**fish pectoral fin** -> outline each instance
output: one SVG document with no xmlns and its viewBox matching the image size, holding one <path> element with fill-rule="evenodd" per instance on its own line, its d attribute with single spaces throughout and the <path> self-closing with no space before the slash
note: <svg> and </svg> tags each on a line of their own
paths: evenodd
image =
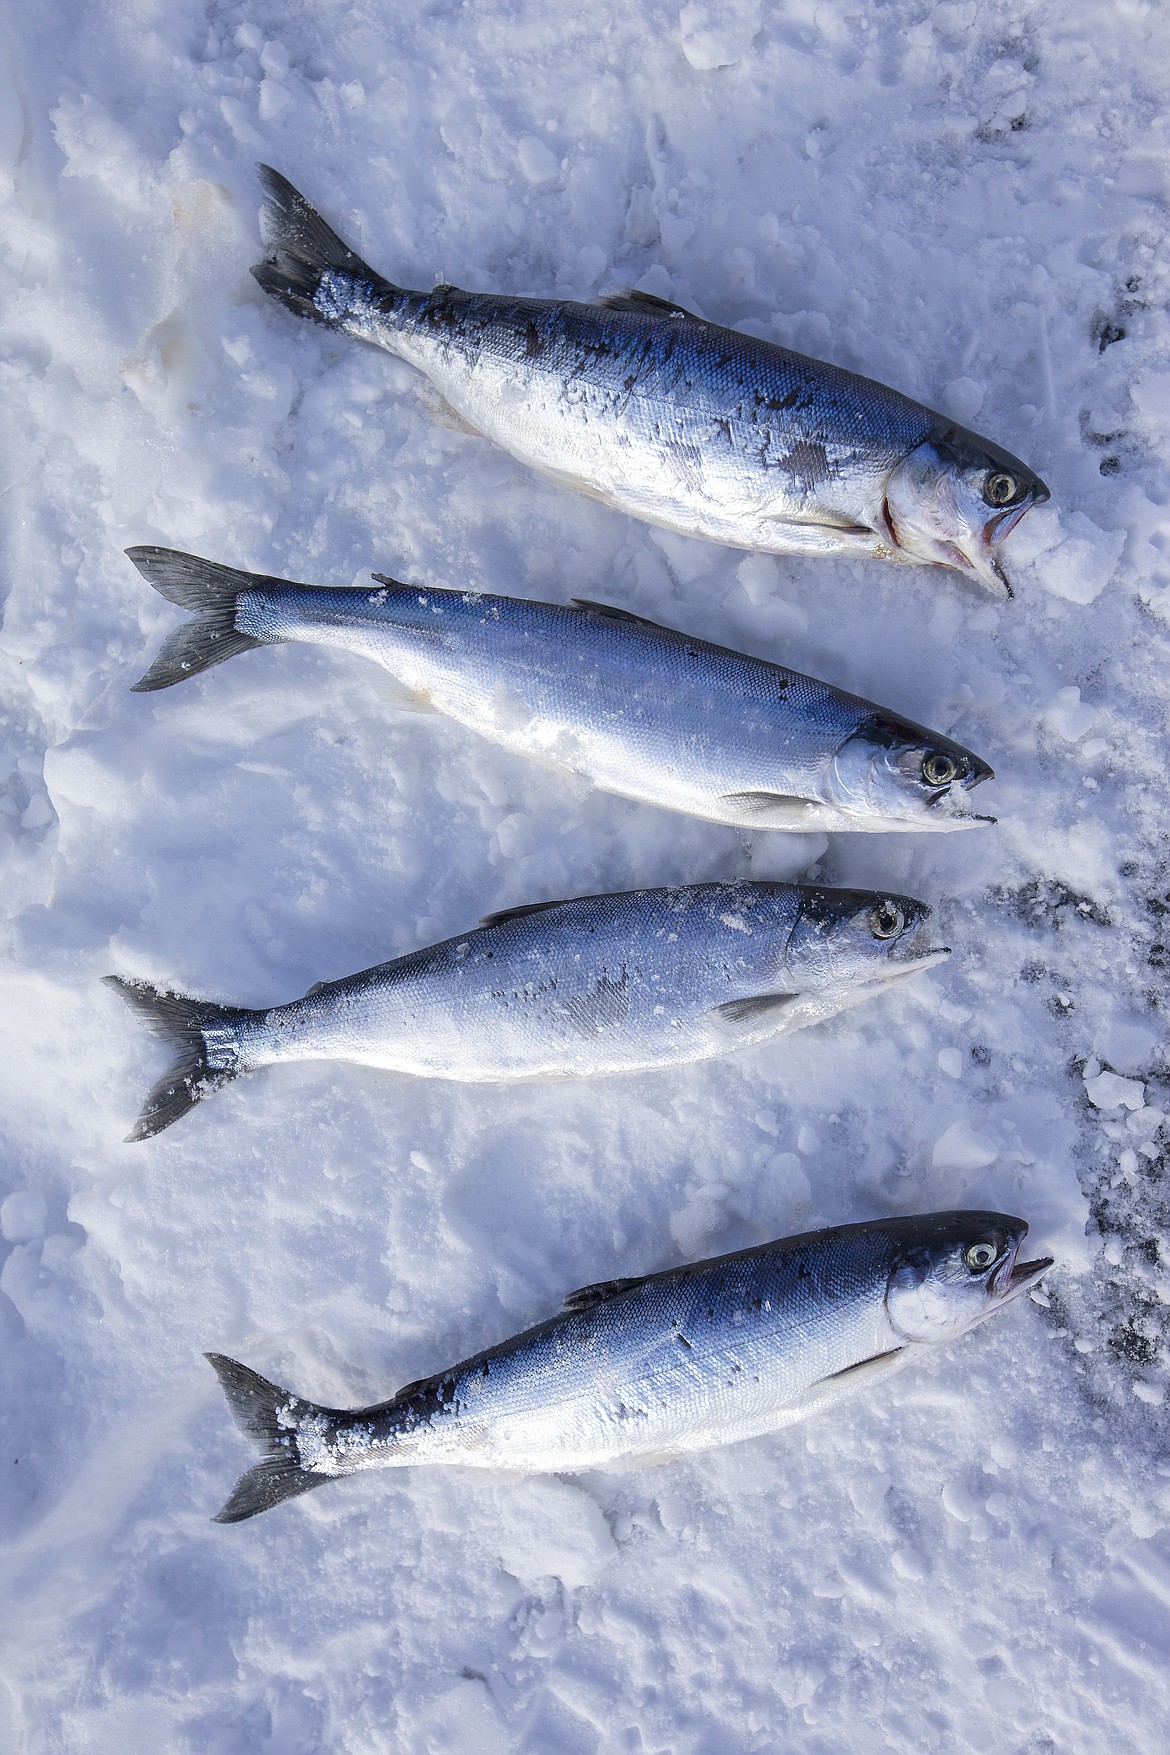
<svg viewBox="0 0 1170 1755">
<path fill-rule="evenodd" d="M 794 1421 L 816 1412 L 884 1377 L 905 1363 L 910 1354 L 910 1348 L 900 1347 L 864 1359 L 813 1382 L 786 1407 L 786 1419 Z"/>
<path fill-rule="evenodd" d="M 884 1375 L 896 1364 L 902 1362 L 905 1347 L 896 1347 L 852 1364 L 817 1381 L 809 1393 L 815 1393 L 825 1386 L 848 1384 L 852 1387 Z"/>
<path fill-rule="evenodd" d="M 579 1312 L 607 1302 L 641 1283 L 638 1277 L 613 1279 L 588 1285 L 569 1293 L 564 1299 L 563 1308 L 565 1312 Z"/>
<path fill-rule="evenodd" d="M 706 321 L 694 313 L 671 301 L 665 300 L 647 292 L 627 288 L 601 295 L 594 301 L 598 305 L 611 310 L 633 312 L 638 314 L 687 319 L 699 322 Z"/>
<path fill-rule="evenodd" d="M 840 535 L 874 538 L 879 534 L 873 527 L 850 519 L 845 514 L 838 514 L 826 508 L 806 516 L 796 516 L 789 512 L 777 512 L 763 514 L 767 522 L 785 524 L 800 528 L 828 529 Z"/>
<path fill-rule="evenodd" d="M 721 802 L 758 816 L 761 822 L 774 826 L 800 828 L 810 812 L 815 809 L 818 801 L 797 796 L 760 791 L 746 791 L 722 795 Z"/>
<path fill-rule="evenodd" d="M 747 997 L 723 1003 L 713 1009 L 713 1016 L 720 1022 L 728 1026 L 750 1028 L 772 1020 L 778 1022 L 783 1013 L 804 996 L 798 994 L 774 993 Z"/>
</svg>

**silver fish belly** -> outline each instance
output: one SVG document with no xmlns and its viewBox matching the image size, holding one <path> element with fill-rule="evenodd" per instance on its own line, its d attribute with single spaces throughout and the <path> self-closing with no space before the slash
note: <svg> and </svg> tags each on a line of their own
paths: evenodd
<svg viewBox="0 0 1170 1755">
<path fill-rule="evenodd" d="M 210 1355 L 238 1424 L 263 1450 L 262 1460 L 243 1476 L 217 1521 L 234 1522 L 335 1478 L 372 1468 L 449 1464 L 521 1471 L 578 1471 L 630 1460 L 658 1460 L 775 1431 L 884 1378 L 927 1346 L 954 1339 L 1035 1285 L 1052 1261 L 1018 1262 L 1026 1223 L 995 1212 L 950 1212 L 832 1228 L 638 1279 L 605 1282 L 571 1294 L 561 1315 L 401 1390 L 382 1405 L 349 1411 L 323 1408 L 291 1394 L 223 1355 Z"/>
<path fill-rule="evenodd" d="M 798 672 L 723 648 L 609 607 L 582 603 L 570 607 L 491 595 L 407 586 L 375 574 L 374 589 L 314 587 L 242 572 L 175 551 L 144 546 L 127 552 L 159 592 L 197 615 L 171 635 L 138 690 L 166 688 L 250 647 L 293 640 L 339 647 L 373 659 L 394 675 L 407 692 L 514 752 L 552 764 L 613 793 L 742 828 L 805 830 L 944 830 L 993 820 L 970 812 L 965 796 L 992 771 L 970 751 L 881 707 Z"/>
<path fill-rule="evenodd" d="M 488 918 L 479 929 L 344 979 L 321 984 L 290 1004 L 252 1011 L 160 992 L 146 984 L 107 978 L 173 1050 L 174 1062 L 152 1091 L 130 1138 L 141 1139 L 159 1131 L 212 1091 L 243 1073 L 291 1060 L 334 1059 L 413 1074 L 475 1082 L 604 1074 L 670 1067 L 720 1056 L 832 1015 L 950 954 L 918 942 L 930 909 L 912 898 L 790 884 L 743 882 L 638 891 L 514 909 Z"/>
<path fill-rule="evenodd" d="M 269 256 L 252 271 L 265 289 L 296 313 L 383 347 L 420 369 L 462 421 L 543 475 L 651 523 L 725 544 L 776 553 L 866 554 L 957 568 L 1010 596 L 997 547 L 1030 506 L 1049 498 L 1044 482 L 1010 453 L 881 383 L 706 321 L 647 294 L 629 293 L 592 303 L 468 293 L 446 285 L 424 294 L 394 286 L 356 256 L 285 178 L 262 166 L 267 201 L 262 224 Z"/>
</svg>

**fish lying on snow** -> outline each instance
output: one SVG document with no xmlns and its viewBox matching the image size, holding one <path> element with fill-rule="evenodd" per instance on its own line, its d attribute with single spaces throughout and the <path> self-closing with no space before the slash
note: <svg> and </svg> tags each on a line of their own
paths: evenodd
<svg viewBox="0 0 1170 1755">
<path fill-rule="evenodd" d="M 614 793 L 741 827 L 816 830 L 951 829 L 994 820 L 965 809 L 965 794 L 993 771 L 964 747 L 857 697 L 793 671 L 685 635 L 622 611 L 584 602 L 563 606 L 483 594 L 408 586 L 375 574 L 376 589 L 317 587 L 239 571 L 172 550 L 141 546 L 127 552 L 144 577 L 167 599 L 195 612 L 195 618 L 171 634 L 137 690 L 163 689 L 250 647 L 294 639 L 339 646 L 377 660 L 418 698 L 513 751 L 554 763 Z"/>
<path fill-rule="evenodd" d="M 977 577 L 997 595 L 1011 596 L 997 548 L 1029 507 L 1050 497 L 1044 483 L 1016 457 L 913 400 L 872 380 L 713 323 L 643 292 L 631 291 L 589 303 L 468 292 L 443 284 L 424 294 L 392 285 L 359 259 L 282 175 L 261 166 L 266 196 L 261 232 L 269 255 L 252 270 L 260 285 L 294 312 L 387 349 L 422 370 L 460 420 L 542 474 L 653 524 L 738 547 L 777 553 L 858 554 L 951 567 Z"/>
<path fill-rule="evenodd" d="M 106 977 L 175 1053 L 175 1061 L 151 1091 L 129 1140 L 156 1134 L 211 1092 L 243 1073 L 290 1060 L 336 1059 L 423 1076 L 488 1081 L 628 1072 L 702 1061 L 833 1015 L 892 981 L 938 963 L 950 951 L 917 944 L 929 908 L 912 898 L 774 882 L 741 882 L 634 891 L 515 908 L 488 917 L 478 929 L 338 981 L 320 983 L 300 999 L 270 1009 L 250 1010 L 195 1000 L 114 976 Z"/>
<path fill-rule="evenodd" d="M 608 1281 L 570 1294 L 560 1315 L 400 1391 L 387 1402 L 353 1411 L 321 1407 L 278 1387 L 231 1358 L 209 1353 L 237 1423 L 261 1447 L 262 1459 L 241 1477 L 216 1522 L 237 1522 L 330 1480 L 374 1468 L 445 1464 L 530 1472 L 586 1471 L 629 1459 L 651 1461 L 773 1432 L 880 1380 L 930 1346 L 949 1342 L 1022 1295 L 1053 1265 L 1051 1259 L 1017 1261 L 1027 1224 L 1016 1217 L 977 1211 L 941 1213 L 830 1228 L 641 1278 Z"/>
</svg>

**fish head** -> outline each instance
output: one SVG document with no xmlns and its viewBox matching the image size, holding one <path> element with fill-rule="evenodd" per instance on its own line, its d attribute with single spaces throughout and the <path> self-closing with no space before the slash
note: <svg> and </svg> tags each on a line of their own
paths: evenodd
<svg viewBox="0 0 1170 1755">
<path fill-rule="evenodd" d="M 951 567 L 977 578 L 996 595 L 1007 599 L 1013 593 L 998 556 L 998 547 L 1031 506 L 1044 503 L 1051 497 L 1047 486 L 1020 460 L 965 429 L 953 425 L 940 428 L 905 457 L 887 478 L 883 511 L 886 533 L 896 552 L 906 560 Z"/>
<path fill-rule="evenodd" d="M 948 829 L 995 822 L 994 818 L 975 814 L 968 806 L 968 793 L 994 773 L 990 766 L 960 744 L 910 723 L 876 717 L 864 724 L 836 750 L 828 774 L 828 790 L 834 804 L 854 827 L 862 818 L 884 828 L 894 826 L 925 830 Z"/>
<path fill-rule="evenodd" d="M 784 955 L 784 978 L 792 983 L 792 991 L 826 997 L 849 992 L 849 1001 L 836 1000 L 832 1011 L 867 995 L 872 989 L 939 963 L 951 953 L 947 947 L 933 947 L 922 944 L 922 929 L 932 912 L 925 903 L 905 896 L 811 886 L 806 891 L 799 915 L 789 934 Z"/>
<path fill-rule="evenodd" d="M 1051 1257 L 1019 1262 L 1019 1251 L 1029 1228 L 1023 1220 L 998 1213 L 977 1211 L 930 1215 L 908 1223 L 887 1282 L 886 1311 L 896 1332 L 910 1342 L 946 1342 L 976 1325 L 1034 1286 L 1053 1264 Z"/>
</svg>

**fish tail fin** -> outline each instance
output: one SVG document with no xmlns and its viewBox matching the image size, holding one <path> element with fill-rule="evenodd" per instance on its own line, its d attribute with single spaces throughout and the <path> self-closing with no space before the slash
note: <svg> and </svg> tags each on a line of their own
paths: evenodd
<svg viewBox="0 0 1170 1755">
<path fill-rule="evenodd" d="M 240 1008 L 232 1008 L 159 990 L 148 983 L 111 975 L 103 978 L 173 1052 L 172 1062 L 150 1091 L 127 1142 L 137 1142 L 157 1134 L 191 1109 L 194 1105 L 238 1075 L 233 1039 L 235 1023 L 249 1014 Z M 206 1030 L 216 1026 L 215 1065 L 211 1060 Z"/>
<path fill-rule="evenodd" d="M 280 640 L 278 635 L 260 638 L 236 629 L 237 602 L 242 593 L 273 584 L 272 579 L 220 565 L 190 554 L 153 546 L 137 546 L 124 551 L 144 578 L 167 600 L 194 613 L 195 619 L 170 633 L 148 671 L 133 687 L 134 692 L 149 692 L 172 686 L 239 653 Z"/>
<path fill-rule="evenodd" d="M 266 199 L 261 216 L 261 235 L 267 251 L 265 259 L 250 270 L 261 287 L 295 313 L 329 327 L 344 327 L 354 308 L 399 291 L 355 254 L 295 187 L 270 166 L 261 164 L 258 168 Z"/>
<path fill-rule="evenodd" d="M 299 1458 L 298 1427 L 307 1416 L 318 1422 L 331 1412 L 294 1396 L 247 1367 L 224 1355 L 209 1352 L 205 1356 L 216 1372 L 237 1427 L 259 1446 L 261 1459 L 241 1476 L 214 1522 L 236 1523 L 321 1485 L 336 1477 L 304 1466 Z"/>
</svg>

